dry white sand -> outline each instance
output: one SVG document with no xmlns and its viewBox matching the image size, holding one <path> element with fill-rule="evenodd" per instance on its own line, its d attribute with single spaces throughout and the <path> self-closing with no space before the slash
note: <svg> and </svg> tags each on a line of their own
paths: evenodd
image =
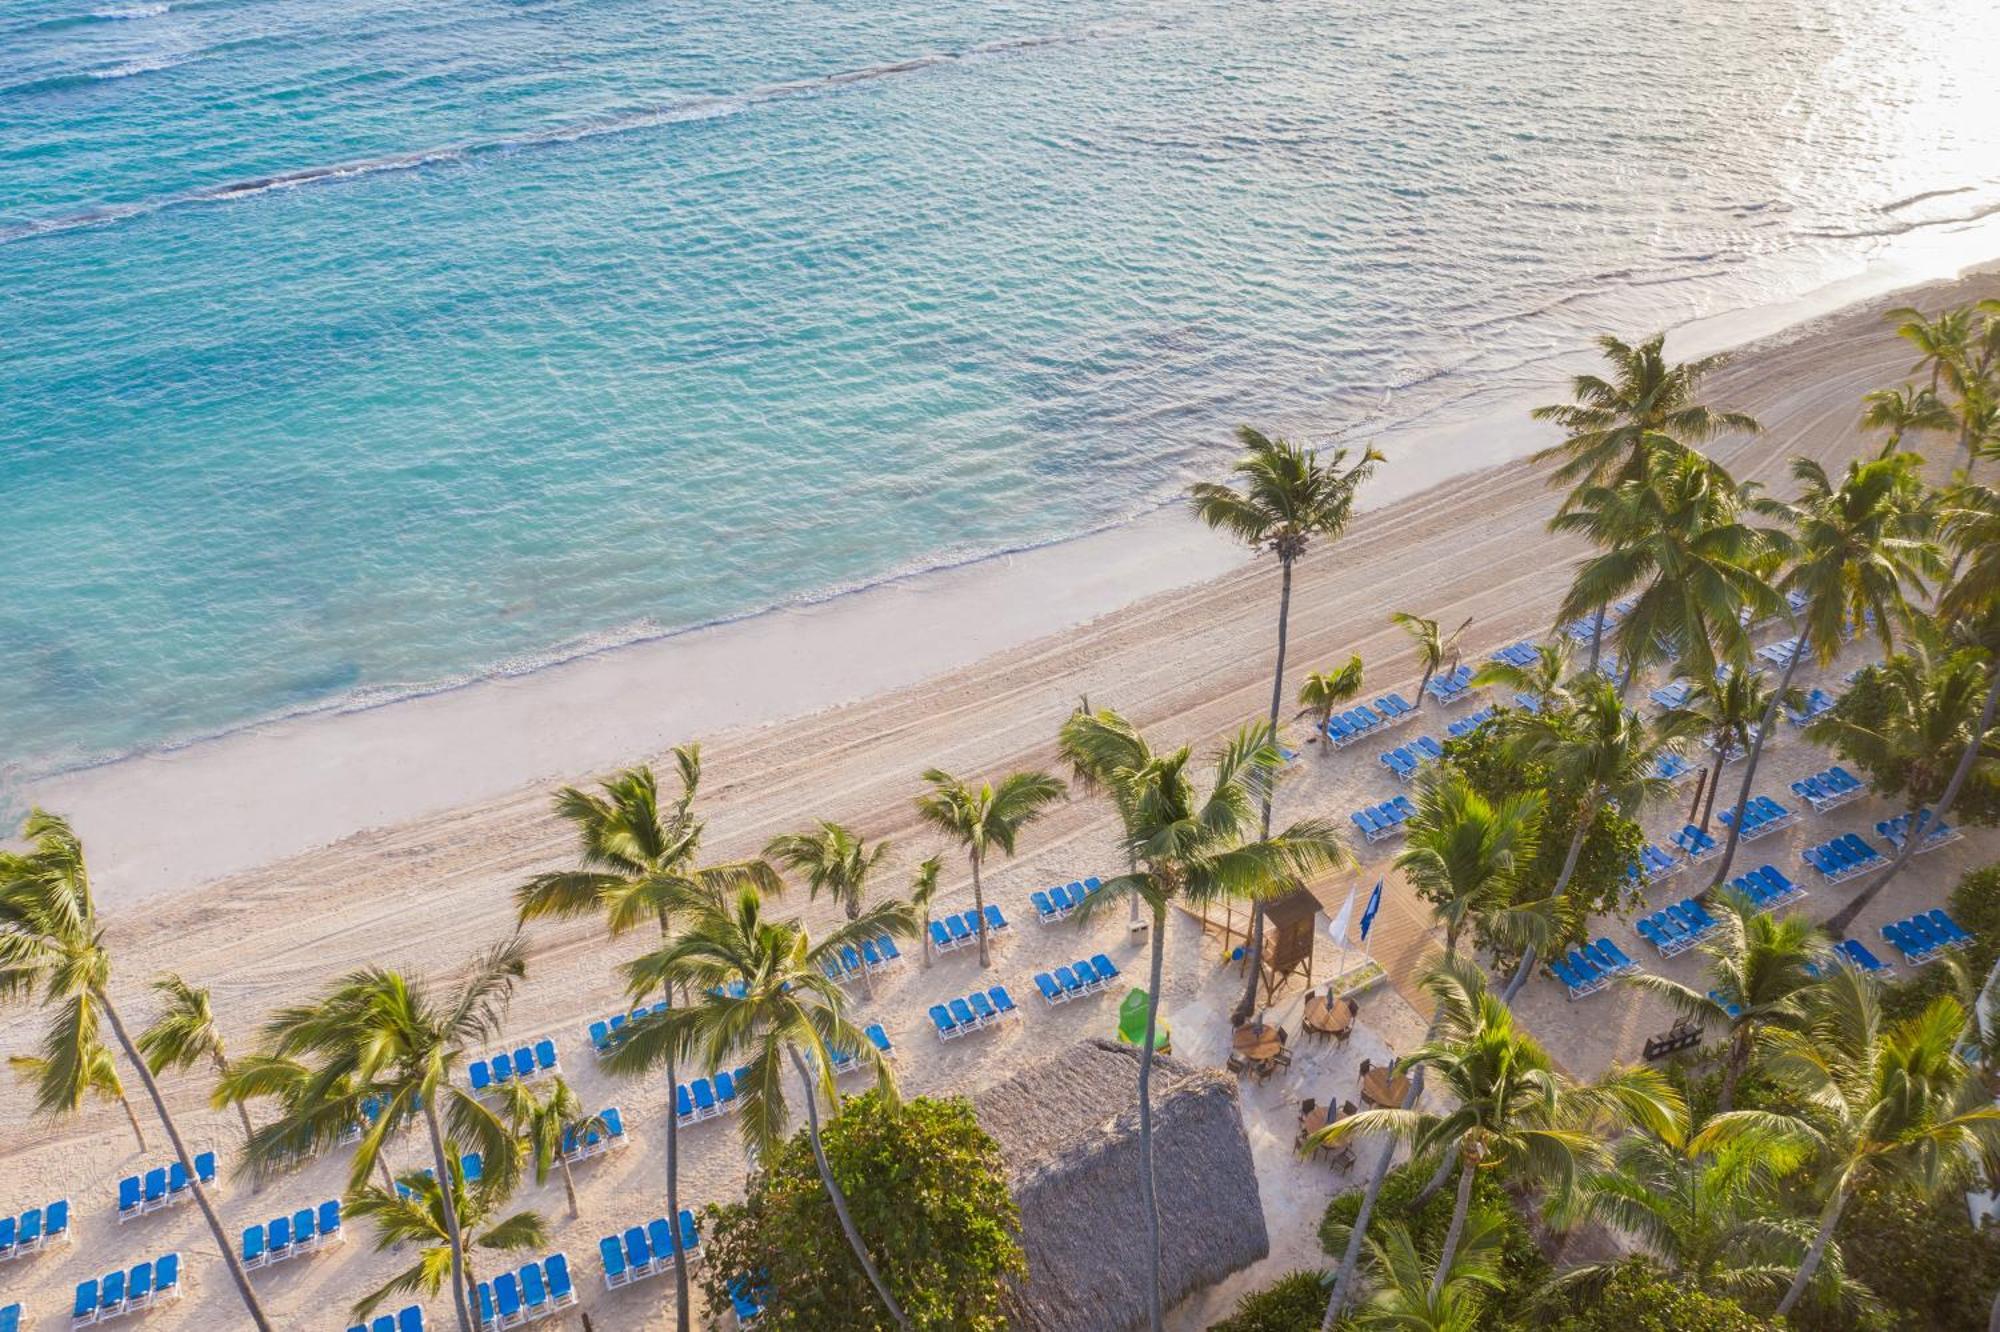
<svg viewBox="0 0 2000 1332">
<path fill-rule="evenodd" d="M 393 707 L 368 740 L 282 789 L 293 804 L 189 807 L 172 760 L 88 810 L 83 829 L 102 849 L 118 993 L 135 1020 L 146 1014 L 145 978 L 172 967 L 213 988 L 229 1035 L 243 1049 L 262 1015 L 366 961 L 449 976 L 452 967 L 512 928 L 509 890 L 530 873 L 570 863 L 570 833 L 548 810 L 549 781 L 514 782 L 497 795 L 374 829 L 182 891 L 146 893 L 148 882 L 183 883 L 194 865 L 239 863 L 292 820 L 317 829 L 316 800 L 367 802 L 381 788 L 476 789 L 492 749 L 412 754 L 398 746 Z M 1222 557 L 1221 575 L 784 725 L 719 725 L 747 714 L 721 709 L 705 718 L 711 855 L 738 856 L 815 817 L 835 818 L 898 844 L 884 882 L 894 886 L 935 843 L 910 812 L 919 770 L 933 764 L 974 775 L 1050 763 L 1053 731 L 1079 696 L 1127 711 L 1159 741 L 1207 741 L 1258 715 L 1267 700 L 1276 581 L 1269 565 Z M 1361 514 L 1343 543 L 1307 557 L 1294 603 L 1292 675 L 1363 654 L 1373 690 L 1410 689 L 1416 673 L 1391 609 L 1476 621 L 1467 641 L 1474 653 L 1545 632 L 1577 549 L 1542 530 L 1555 502 L 1536 469 L 1512 463 L 1459 478 Z M 1030 831 L 1018 859 L 990 875 L 989 893 L 1017 924 L 993 971 L 1030 1010 L 1019 1027 L 942 1046 L 925 1031 L 924 1007 L 970 987 L 977 963 L 961 952 L 924 974 L 913 960 L 860 1009 L 890 1028 L 907 1090 L 934 1093 L 976 1090 L 1064 1042 L 1109 1029 L 1112 998 L 1048 1011 L 1033 999 L 1032 972 L 1103 946 L 1131 973 L 1142 954 L 1116 921 L 1100 922 L 1091 940 L 1051 938 L 1029 921 L 1028 891 L 1115 864 L 1114 829 L 1101 802 L 1078 799 Z M 608 1083 L 581 1039 L 586 1021 L 621 1007 L 613 964 L 642 948 L 581 925 L 536 927 L 530 979 L 514 1005 L 509 1043 L 553 1035 L 584 1098 L 623 1106 L 636 1143 L 620 1157 L 583 1167 L 581 1221 L 567 1223 L 558 1187 L 525 1196 L 557 1225 L 598 1328 L 666 1327 L 660 1287 L 602 1295 L 593 1258 L 595 1236 L 661 1211 L 661 1086 Z M 56 1326 L 78 1279 L 176 1247 L 188 1256 L 189 1299 L 150 1318 L 158 1328 L 239 1326 L 224 1275 L 198 1218 L 184 1209 L 119 1227 L 112 1219 L 114 1180 L 161 1158 L 137 1154 L 115 1109 L 28 1131 L 26 1096 L 12 1083 L 0 1092 L 10 1209 L 70 1196 L 78 1246 L 0 1270 L 36 1326 Z M 1837 462 L 1865 447 L 1852 428 L 1863 391 L 1899 381 L 1912 357 L 1883 327 L 1878 300 L 1747 352 L 1712 381 L 1711 400 L 1758 413 L 1768 433 L 1719 450 L 1739 474 L 1784 486 L 1783 459 L 1798 452 Z M 1395 985 L 1373 992 L 1353 1043 L 1305 1056 L 1289 1077 L 1246 1089 L 1245 1102 L 1270 1211 L 1275 1257 L 1178 1320 L 1195 1327 L 1238 1287 L 1314 1258 L 1311 1230 L 1337 1175 L 1287 1158 L 1297 1099 L 1351 1094 L 1354 1060 L 1407 1045 L 1422 1025 L 1404 999 L 1432 942 L 1426 914 L 1394 877 L 1373 942 Z M 1579 1072 L 1635 1053 L 1659 1017 L 1619 993 L 1570 1004 L 1546 981 L 1534 982 L 1523 1004 L 1532 1026 Z M 340 1327 L 346 1303 L 398 1264 L 369 1254 L 358 1232 L 344 1251 L 274 1269 L 255 1278 L 284 1327 Z M 1165 996 L 1181 1054 L 1220 1063 L 1232 973 L 1219 966 L 1219 943 L 1176 923 Z M 1281 798 L 1280 819 L 1311 811 L 1337 817 L 1396 788 L 1367 744 L 1334 756 L 1307 748 Z M 643 757 L 693 733 L 671 687 L 607 694 L 596 738 L 605 760 Z M 718 1120 L 687 1132 L 683 1199 L 697 1203 L 741 1189 L 742 1159 L 730 1123 Z M 256 1197 L 232 1183 L 219 1196 L 232 1229 L 334 1194 L 343 1163 L 321 1162 Z M 1939 901 L 1959 867 L 1994 850 L 1992 834 L 1918 860 L 1880 917 Z M 174 1079 L 170 1092 L 196 1141 L 229 1148 L 232 1120 L 206 1112 L 200 1079 Z M 935 638 L 930 618 L 963 612 L 929 603 L 877 621 L 882 644 Z M 187 818 L 201 831 L 159 866 L 122 826 L 160 827 Z M 815 704 L 814 659 L 788 658 L 756 684 Z M 1788 734 L 1771 759 L 1766 791 L 1824 763 Z M 1384 873 L 1394 846 L 1363 848 L 1360 871 L 1319 885 L 1323 903 Z M 1805 823 L 1814 835 L 1865 828 L 1888 811 L 1872 801 Z M 1753 845 L 1742 863 L 1777 862 L 1802 883 L 1795 831 Z M 1926 305 L 2000 292 L 2000 281 L 1984 277 L 1922 293 Z M 35 1015 L 15 1007 L 0 1028 L 8 1052 L 31 1047 Z M 1815 890 L 1809 909 L 1829 912 L 1851 889 Z M 970 890 L 955 866 L 944 897 L 962 905 Z M 1605 930 L 1651 966 L 1629 930 Z M 1178 565 L 1148 585 L 1171 588 L 1186 575 Z M 826 904 L 799 904 L 809 920 L 827 920 Z M 1648 819 L 1657 834 L 1677 821 L 1665 810 Z M 1442 729 L 1434 709 L 1418 727 Z"/>
</svg>

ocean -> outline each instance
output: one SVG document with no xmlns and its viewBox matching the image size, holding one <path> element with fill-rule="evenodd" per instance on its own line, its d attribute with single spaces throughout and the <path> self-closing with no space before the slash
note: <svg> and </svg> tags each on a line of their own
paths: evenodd
<svg viewBox="0 0 2000 1332">
<path fill-rule="evenodd" d="M 260 719 L 399 697 L 1129 521 L 1224 463 L 1235 423 L 1346 440 L 1489 392 L 1546 385 L 1598 331 L 1629 333 L 1798 296 L 1919 236 L 1953 236 L 2000 208 L 2000 17 L 1989 0 L 1351 0 L 884 2 L 777 0 L 12 0 L 0 20 L 0 773 L 29 776 L 227 732 Z"/>
</svg>

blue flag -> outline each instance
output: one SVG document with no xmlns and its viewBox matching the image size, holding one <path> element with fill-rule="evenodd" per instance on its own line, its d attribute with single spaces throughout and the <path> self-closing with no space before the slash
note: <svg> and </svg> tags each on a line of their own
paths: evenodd
<svg viewBox="0 0 2000 1332">
<path fill-rule="evenodd" d="M 1365 944 L 1373 921 L 1379 909 L 1382 900 L 1383 882 L 1378 879 L 1364 910 L 1359 926 L 1360 940 Z"/>
</svg>

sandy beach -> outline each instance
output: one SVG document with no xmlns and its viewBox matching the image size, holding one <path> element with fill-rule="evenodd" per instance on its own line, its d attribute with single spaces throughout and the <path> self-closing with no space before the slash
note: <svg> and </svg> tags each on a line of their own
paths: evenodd
<svg viewBox="0 0 2000 1332">
<path fill-rule="evenodd" d="M 881 883 L 900 886 L 913 863 L 939 848 L 910 806 L 924 767 L 977 776 L 1051 764 L 1054 730 L 1080 697 L 1127 713 L 1157 741 L 1205 743 L 1259 714 L 1269 695 L 1276 575 L 1172 512 L 1080 547 L 1019 554 L 1040 595 L 986 601 L 986 565 L 876 590 L 863 607 L 810 608 L 355 716 L 290 722 L 191 749 L 50 780 L 25 794 L 75 818 L 93 851 L 126 1009 L 143 1018 L 145 980 L 171 968 L 213 988 L 229 1037 L 247 1049 L 261 1016 L 365 962 L 441 974 L 513 928 L 510 890 L 528 875 L 571 863 L 570 831 L 548 809 L 552 786 L 700 739 L 710 856 L 753 854 L 771 835 L 830 818 L 896 845 Z M 1538 439 L 1512 407 L 1489 432 L 1461 428 L 1470 460 L 1516 455 L 1428 486 L 1396 467 L 1341 543 L 1302 562 L 1293 607 L 1290 679 L 1362 655 L 1372 694 L 1413 690 L 1417 672 L 1392 610 L 1472 622 L 1467 657 L 1547 632 L 1578 548 L 1543 531 L 1557 498 L 1518 453 Z M 599 1329 L 669 1327 L 658 1284 L 605 1295 L 593 1259 L 596 1237 L 660 1211 L 662 1086 L 614 1083 L 593 1066 L 584 1025 L 623 1006 L 612 966 L 640 948 L 580 924 L 534 927 L 529 980 L 512 1006 L 509 1043 L 551 1036 L 585 1101 L 622 1106 L 634 1146 L 580 1172 L 581 1219 L 567 1219 L 559 1185 L 525 1195 L 551 1221 Z M 1715 449 L 1737 475 L 1788 492 L 1785 460 L 1801 453 L 1836 465 L 1872 446 L 1854 429 L 1863 392 L 1899 383 L 1913 357 L 1880 317 L 1893 304 L 1936 306 L 2000 294 L 1991 272 L 1849 306 L 1747 346 L 1709 382 L 1708 400 L 1758 415 L 1766 432 Z M 1342 1173 L 1290 1159 L 1292 1117 L 1301 1096 L 1352 1096 L 1357 1062 L 1407 1048 L 1421 1031 L 1413 983 L 1432 940 L 1426 913 L 1387 869 L 1394 845 L 1359 847 L 1360 868 L 1314 886 L 1325 906 L 1387 874 L 1389 894 L 1372 943 L 1389 979 L 1365 998 L 1360 1032 L 1347 1044 L 1306 1053 L 1288 1076 L 1243 1091 L 1273 1236 L 1273 1258 L 1176 1315 L 1176 1326 L 1203 1327 L 1238 1289 L 1316 1259 L 1312 1229 Z M 141 1158 L 116 1108 L 94 1107 L 80 1119 L 2 1139 L 14 1210 L 61 1195 L 73 1199 L 78 1245 L 7 1269 L 8 1289 L 52 1328 L 75 1282 L 117 1262 L 178 1248 L 190 1263 L 189 1299 L 148 1319 L 159 1330 L 234 1325 L 227 1280 L 191 1208 L 117 1226 L 114 1181 L 163 1157 Z M 978 962 L 962 951 L 923 971 L 912 951 L 903 967 L 857 1007 L 890 1031 L 906 1091 L 967 1093 L 1111 1023 L 1115 1000 L 1030 1011 L 1018 1027 L 943 1047 L 926 1030 L 924 1007 L 970 987 Z M 1120 921 L 1099 921 L 1088 941 L 1034 925 L 1028 892 L 1112 867 L 1115 829 L 1103 803 L 1079 797 L 1031 829 L 1017 859 L 988 871 L 987 892 L 1014 924 L 985 983 L 1005 983 L 1025 1004 L 1034 972 L 1102 947 L 1130 974 L 1144 954 Z M 1636 1055 L 1662 1014 L 1618 992 L 1571 1004 L 1551 981 L 1536 980 L 1521 1001 L 1529 1026 L 1580 1073 Z M 1179 919 L 1171 928 L 1165 1001 L 1181 1056 L 1221 1064 L 1235 974 L 1221 965 L 1222 941 Z M 347 1302 L 401 1264 L 354 1234 L 344 1250 L 262 1273 L 257 1285 L 285 1327 L 340 1327 Z M 1299 727 L 1278 817 L 1346 814 L 1397 789 L 1370 744 L 1327 755 Z M 2000 846 L 1993 832 L 1923 857 L 1855 932 L 1940 901 L 1958 874 Z M 744 1160 L 730 1123 L 718 1120 L 685 1133 L 682 1198 L 696 1204 L 740 1191 Z M 325 1159 L 253 1196 L 245 1182 L 225 1185 L 219 1205 L 234 1228 L 335 1195 L 345 1162 Z M 1776 863 L 1805 884 L 1799 848 L 1896 812 L 1874 797 L 1746 847 L 1738 864 Z M 229 1150 L 235 1121 L 202 1109 L 203 1087 L 191 1078 L 170 1087 L 197 1141 Z M 1765 791 L 1827 764 L 1788 730 L 1771 752 Z M 1644 965 L 1690 978 L 1694 956 L 1658 964 L 1621 922 L 1603 928 Z M 13 1007 L 0 1024 L 8 1052 L 28 1048 L 36 1015 Z M 951 860 L 940 908 L 970 904 L 964 866 Z M 1809 884 L 1808 913 L 1830 915 L 1851 890 Z M 24 1124 L 29 1101 L 14 1081 L 0 1088 L 0 1117 Z M 1872 657 L 1858 643 L 1822 677 L 1833 680 Z M 1447 717 L 1432 705 L 1407 734 L 1440 732 Z M 789 904 L 817 923 L 833 910 L 800 894 Z M 1646 820 L 1657 841 L 1683 818 L 1666 809 Z M 830 615 L 843 617 L 838 641 L 809 631 Z M 1296 988 L 1275 1011 L 1295 1021 Z"/>
</svg>

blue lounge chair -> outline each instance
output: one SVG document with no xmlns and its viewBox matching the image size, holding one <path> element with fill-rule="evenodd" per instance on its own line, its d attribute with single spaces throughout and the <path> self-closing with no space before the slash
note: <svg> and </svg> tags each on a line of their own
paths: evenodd
<svg viewBox="0 0 2000 1332">
<path fill-rule="evenodd" d="M 1118 978 L 1121 973 L 1104 952 L 1093 956 L 1090 961 L 1099 982 L 1107 985 Z"/>
<path fill-rule="evenodd" d="M 988 989 L 987 993 L 995 1009 L 1001 1017 L 1019 1017 L 1019 1011 L 1005 987 L 1000 984 Z"/>
<path fill-rule="evenodd" d="M 1038 923 L 1051 924 L 1061 919 L 1068 911 L 1057 909 L 1046 891 L 1037 890 L 1031 894 L 1031 901 L 1036 912 Z"/>
<path fill-rule="evenodd" d="M 945 1005 L 932 1005 L 928 1011 L 940 1040 L 949 1040 L 961 1034 L 958 1024 Z"/>
<path fill-rule="evenodd" d="M 976 1028 L 979 1024 L 977 1017 L 964 997 L 949 1000 L 947 1006 L 954 1021 L 960 1028 L 967 1029 Z"/>
<path fill-rule="evenodd" d="M 996 1021 L 998 1016 L 992 1006 L 989 998 L 983 992 L 975 991 L 968 995 L 966 1001 L 977 1024 L 982 1025 Z"/>
<path fill-rule="evenodd" d="M 1055 979 L 1051 973 L 1044 972 L 1034 975 L 1034 983 L 1047 1004 L 1052 1007 L 1067 1001 L 1069 994 Z"/>
</svg>

